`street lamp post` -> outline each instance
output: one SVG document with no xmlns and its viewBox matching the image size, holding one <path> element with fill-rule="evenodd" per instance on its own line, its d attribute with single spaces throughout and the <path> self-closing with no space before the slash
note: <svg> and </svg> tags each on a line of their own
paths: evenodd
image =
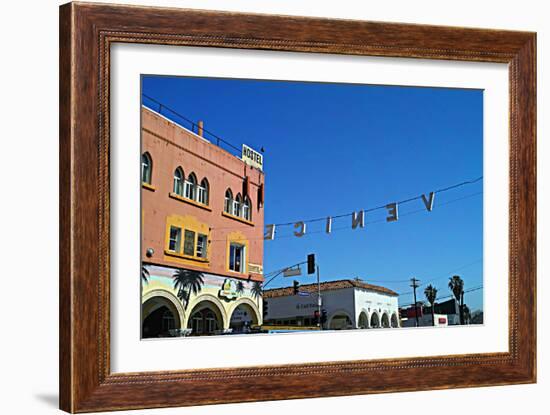
<svg viewBox="0 0 550 415">
<path fill-rule="evenodd" d="M 318 326 L 321 330 L 322 329 L 321 320 L 321 312 L 322 302 L 320 286 L 320 274 L 319 267 L 318 264 L 316 268 L 317 274 L 318 296 L 318 316 L 319 314 Z"/>
</svg>

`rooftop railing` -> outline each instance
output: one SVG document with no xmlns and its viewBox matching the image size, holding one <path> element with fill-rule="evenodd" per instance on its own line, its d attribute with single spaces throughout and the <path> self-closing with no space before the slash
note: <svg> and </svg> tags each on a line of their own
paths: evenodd
<svg viewBox="0 0 550 415">
<path fill-rule="evenodd" d="M 152 110 L 198 135 L 202 128 L 202 137 L 228 152 L 238 157 L 241 157 L 241 149 L 235 146 L 231 143 L 203 127 L 200 127 L 199 124 L 186 117 L 169 107 L 155 99 L 143 93 L 142 94 L 142 105 Z"/>
</svg>

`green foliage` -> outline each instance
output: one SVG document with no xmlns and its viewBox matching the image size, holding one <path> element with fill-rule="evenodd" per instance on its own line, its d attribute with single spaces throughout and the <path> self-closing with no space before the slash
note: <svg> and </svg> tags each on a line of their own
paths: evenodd
<svg viewBox="0 0 550 415">
<path fill-rule="evenodd" d="M 463 292 L 464 287 L 464 283 L 460 276 L 456 275 L 452 277 L 451 277 L 448 284 L 449 288 L 453 293 L 457 301 L 461 302 L 461 296 Z"/>
<path fill-rule="evenodd" d="M 425 288 L 424 293 L 426 297 L 426 298 L 432 307 L 434 306 L 437 295 L 438 290 L 430 284 Z"/>
</svg>

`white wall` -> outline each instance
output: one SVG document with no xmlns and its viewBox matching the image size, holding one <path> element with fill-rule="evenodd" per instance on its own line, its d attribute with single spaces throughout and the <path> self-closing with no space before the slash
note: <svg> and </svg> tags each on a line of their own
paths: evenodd
<svg viewBox="0 0 550 415">
<path fill-rule="evenodd" d="M 15 319 L 2 321 L 1 361 L 2 373 L 2 413 L 57 414 L 57 295 L 58 173 L 57 168 L 58 98 L 58 0 L 28 0 L 4 3 L 2 11 L 2 85 L 1 94 L 3 155 L 0 170 L 2 177 L 1 231 L 2 277 L 6 288 L 25 284 L 27 297 L 15 294 L 16 290 L 4 290 L 2 309 L 13 311 Z M 389 2 L 360 2 L 353 0 L 328 1 L 266 0 L 253 2 L 245 0 L 191 0 L 187 1 L 133 0 L 132 3 L 257 12 L 480 27 L 538 31 L 538 118 L 539 154 L 538 161 L 539 205 L 538 209 L 539 253 L 549 252 L 549 230 L 546 212 L 550 212 L 548 184 L 550 167 L 550 149 L 547 113 L 550 97 L 546 69 L 549 65 L 550 48 L 547 40 L 550 35 L 549 14 L 544 1 L 525 0 L 521 2 L 504 0 L 494 1 L 464 0 L 457 2 L 396 0 Z M 476 414 L 488 409 L 498 414 L 541 413 L 537 408 L 548 402 L 550 383 L 548 324 L 544 328 L 539 320 L 538 345 L 539 384 L 318 399 L 210 406 L 191 408 L 128 412 L 132 414 L 215 414 L 232 415 L 314 413 L 320 414 L 341 413 L 341 409 L 399 414 L 416 410 L 444 410 L 446 414 Z M 543 308 L 549 285 L 541 276 L 538 288 L 539 305 Z M 550 274 L 547 256 L 540 254 L 538 260 L 538 275 L 543 276 Z"/>
<path fill-rule="evenodd" d="M 307 297 L 297 295 L 293 295 L 280 297 L 267 298 L 268 304 L 268 319 L 282 319 L 299 316 L 309 317 L 313 317 L 314 311 L 318 309 L 317 296 L 316 292 Z M 353 288 L 346 288 L 321 292 L 322 302 L 322 309 L 327 310 L 327 314 L 329 321 L 334 314 L 339 311 L 344 311 L 350 318 L 353 323 L 354 315 L 354 303 Z"/>
<path fill-rule="evenodd" d="M 345 315 L 349 316 L 353 326 L 356 327 L 361 311 L 365 311 L 369 319 L 372 313 L 376 312 L 381 320 L 383 314 L 387 314 L 390 322 L 392 314 L 399 316 L 398 311 L 398 302 L 396 297 L 381 294 L 376 292 L 353 288 L 322 291 L 322 309 L 326 310 L 328 319 L 327 323 L 329 326 L 333 317 L 339 315 Z M 317 310 L 317 296 L 315 292 L 308 297 L 296 295 L 268 298 L 268 320 L 290 318 L 298 316 L 312 317 L 315 310 Z"/>
<path fill-rule="evenodd" d="M 375 311 L 378 315 L 381 323 L 383 314 L 387 314 L 391 325 L 391 320 L 392 314 L 396 314 L 399 321 L 398 302 L 398 297 L 385 295 L 375 292 L 358 289 L 355 292 L 355 326 L 359 320 L 359 316 L 362 311 L 366 312 L 370 323 L 371 316 Z"/>
</svg>

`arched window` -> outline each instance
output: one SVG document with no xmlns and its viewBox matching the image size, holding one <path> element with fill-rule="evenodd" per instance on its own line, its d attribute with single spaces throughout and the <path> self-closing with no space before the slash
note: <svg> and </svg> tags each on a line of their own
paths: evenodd
<svg viewBox="0 0 550 415">
<path fill-rule="evenodd" d="M 141 161 L 141 174 L 142 182 L 147 184 L 151 184 L 152 170 L 152 160 L 150 154 L 146 152 L 142 154 Z"/>
<path fill-rule="evenodd" d="M 175 170 L 174 174 L 173 183 L 173 192 L 179 196 L 183 196 L 183 189 L 184 175 L 183 171 L 180 166 Z"/>
<path fill-rule="evenodd" d="M 242 217 L 245 219 L 250 221 L 251 219 L 251 204 L 250 200 L 248 196 L 247 195 L 244 199 L 244 202 L 242 206 Z"/>
<path fill-rule="evenodd" d="M 197 181 L 196 176 L 192 172 L 185 181 L 184 186 L 184 197 L 194 200 L 196 196 L 196 187 Z"/>
<path fill-rule="evenodd" d="M 241 216 L 241 212 L 242 200 L 240 193 L 238 193 L 233 203 L 233 209 L 232 214 L 235 216 Z"/>
<path fill-rule="evenodd" d="M 232 213 L 233 195 L 230 189 L 227 189 L 225 193 L 225 198 L 224 209 L 225 213 L 231 214 Z"/>
<path fill-rule="evenodd" d="M 208 205 L 209 199 L 209 186 L 208 182 L 206 178 L 204 178 L 201 182 L 199 186 L 197 188 L 197 201 L 202 204 L 207 205 Z"/>
</svg>

